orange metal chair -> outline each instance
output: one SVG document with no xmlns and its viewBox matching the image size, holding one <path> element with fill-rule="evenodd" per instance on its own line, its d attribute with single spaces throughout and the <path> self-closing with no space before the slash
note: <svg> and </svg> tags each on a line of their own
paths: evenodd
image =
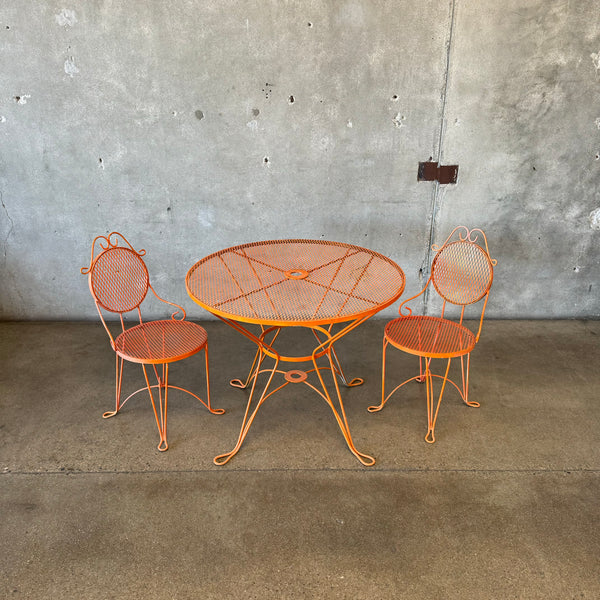
<svg viewBox="0 0 600 600">
<path fill-rule="evenodd" d="M 470 401 L 468 397 L 470 354 L 480 337 L 484 315 L 493 279 L 493 268 L 498 262 L 490 258 L 486 236 L 480 229 L 469 229 L 463 226 L 456 227 L 440 248 L 436 245 L 431 247 L 436 254 L 432 263 L 430 276 L 424 288 L 416 295 L 402 302 L 399 308 L 400 317 L 387 324 L 384 332 L 382 370 L 382 400 L 380 405 L 368 407 L 369 413 L 381 410 L 387 401 L 400 387 L 413 380 L 426 383 L 428 423 L 428 428 L 425 440 L 429 443 L 435 442 L 435 426 L 446 383 L 451 383 L 458 391 L 464 402 L 470 407 L 479 407 L 479 403 Z M 398 385 L 386 396 L 385 392 L 386 350 L 389 344 L 407 353 L 419 356 L 420 373 Z M 443 301 L 440 317 L 413 315 L 407 304 L 426 293 L 431 282 Z M 463 324 L 465 307 L 483 301 L 476 335 Z M 451 361 L 455 357 L 461 357 L 461 387 L 448 378 Z M 433 374 L 430 367 L 433 358 L 447 358 L 444 375 Z M 461 307 L 459 322 L 446 319 L 447 303 Z M 433 392 L 432 378 L 443 379 L 436 404 Z"/>
<path fill-rule="evenodd" d="M 147 267 L 141 257 L 145 255 L 145 250 L 136 251 L 120 232 L 113 232 L 106 236 L 97 236 L 92 245 L 90 267 L 80 269 L 82 274 L 88 274 L 89 286 L 102 322 L 109 336 L 111 345 L 116 354 L 116 410 L 103 413 L 103 418 L 113 417 L 130 398 L 139 392 L 148 389 L 160 437 L 158 448 L 162 452 L 168 449 L 167 436 L 167 406 L 169 389 L 176 389 L 192 395 L 214 414 L 224 414 L 224 409 L 212 409 L 210 402 L 209 374 L 207 334 L 204 328 L 185 319 L 185 311 L 181 306 L 160 298 L 150 284 Z M 169 384 L 168 376 L 170 363 L 184 359 L 202 350 L 205 354 L 207 397 L 206 402 L 190 391 Z M 134 392 L 121 402 L 122 373 L 124 361 L 142 364 L 146 386 Z M 143 322 L 140 307 L 149 289 L 159 301 L 177 308 L 170 319 Z M 103 310 L 120 315 L 121 333 L 114 338 L 103 315 Z M 136 324 L 127 328 L 123 314 L 136 310 Z M 152 365 L 158 383 L 151 386 L 146 365 Z M 158 411 L 153 392 L 153 388 L 158 390 Z"/>
</svg>

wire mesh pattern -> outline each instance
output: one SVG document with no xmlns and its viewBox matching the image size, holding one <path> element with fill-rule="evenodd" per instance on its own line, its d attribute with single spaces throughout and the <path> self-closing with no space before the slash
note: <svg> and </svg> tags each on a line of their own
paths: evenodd
<svg viewBox="0 0 600 600">
<path fill-rule="evenodd" d="M 122 313 L 132 311 L 141 304 L 147 294 L 149 283 L 149 276 L 145 263 L 136 252 L 128 248 L 118 246 L 106 250 L 98 256 L 90 273 L 90 283 L 93 294 L 102 308 L 112 312 Z"/>
<path fill-rule="evenodd" d="M 377 312 L 397 299 L 404 288 L 404 273 L 394 262 L 379 253 L 352 245 L 316 240 L 274 240 L 243 245 L 227 249 L 209 256 L 195 264 L 186 276 L 186 285 L 189 293 L 197 302 L 211 312 L 247 322 L 269 325 L 288 325 L 296 323 L 327 324 L 351 320 L 362 314 Z"/>
<path fill-rule="evenodd" d="M 181 360 L 201 350 L 207 342 L 207 335 L 205 329 L 189 321 L 159 320 L 140 324 L 126 330 L 115 339 L 115 347 L 118 354 L 130 361 L 148 364 L 161 364 Z"/>
<path fill-rule="evenodd" d="M 486 294 L 491 285 L 493 277 L 493 270 L 491 261 L 485 250 L 475 243 L 458 241 L 444 246 L 436 255 L 432 264 L 432 282 L 436 290 L 442 298 L 454 304 L 461 305 L 467 305 L 478 301 Z"/>
<path fill-rule="evenodd" d="M 475 347 L 475 335 L 467 328 L 457 323 L 436 317 L 423 316 L 419 317 L 407 317 L 393 320 L 385 327 L 385 337 L 393 345 L 415 355 L 438 358 L 444 358 L 461 355 L 469 352 Z"/>
</svg>

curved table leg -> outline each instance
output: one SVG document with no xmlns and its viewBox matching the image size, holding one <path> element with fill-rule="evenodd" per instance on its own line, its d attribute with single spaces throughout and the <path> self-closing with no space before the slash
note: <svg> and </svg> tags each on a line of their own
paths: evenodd
<svg viewBox="0 0 600 600">
<path fill-rule="evenodd" d="M 259 371 L 262 363 L 266 355 L 263 354 L 262 358 L 258 361 L 260 354 L 260 344 L 257 349 L 251 366 L 247 376 L 245 382 L 240 379 L 232 379 L 230 382 L 230 386 L 242 389 L 246 389 L 252 380 L 255 373 Z M 274 329 L 275 331 L 274 335 L 269 345 L 272 346 L 272 345 L 279 334 L 281 328 L 271 328 L 267 330 L 263 330 L 263 336 Z"/>
<path fill-rule="evenodd" d="M 365 381 L 361 378 L 353 378 L 349 382 L 344 372 L 334 347 L 331 347 L 331 352 L 334 358 L 335 366 L 335 372 L 340 378 L 343 384 L 347 387 L 352 387 L 362 385 Z M 315 336 L 319 343 L 319 344 L 323 344 L 323 342 L 318 335 L 314 328 L 312 330 Z M 331 327 L 329 327 L 327 331 L 331 334 Z"/>
<path fill-rule="evenodd" d="M 245 386 L 232 384 L 236 387 L 247 387 L 251 380 L 251 389 L 237 442 L 231 451 L 216 456 L 213 460 L 214 464 L 221 466 L 227 463 L 239 451 L 248 432 L 261 406 L 267 398 L 295 380 L 286 378 L 286 382 L 270 390 L 275 373 L 286 374 L 278 369 L 280 361 L 291 362 L 312 362 L 320 384 L 321 390 L 306 381 L 301 380 L 322 396 L 331 409 L 347 444 L 350 450 L 363 465 L 372 466 L 375 462 L 375 458 L 357 450 L 351 436 L 337 378 L 339 375 L 345 383 L 333 344 L 369 317 L 363 317 L 334 334 L 320 327 L 310 327 L 320 343 L 308 357 L 281 357 L 271 345 L 279 333 L 279 327 L 270 344 L 265 342 L 265 335 L 273 329 L 263 330 L 259 338 L 237 322 L 219 317 L 225 322 L 257 344 L 258 348 Z M 335 394 L 330 394 L 321 373 L 323 369 L 331 372 L 337 398 L 337 406 L 332 398 Z M 258 378 L 261 373 L 269 373 L 268 378 L 258 400 L 254 402 Z M 267 355 L 275 360 L 273 367 L 268 369 L 260 369 Z M 328 367 L 319 367 L 316 359 L 326 355 L 329 363 Z M 363 380 L 353 379 L 348 385 L 359 385 Z M 328 338 L 324 341 L 320 340 L 317 330 Z M 307 373 L 301 372 L 305 378 Z M 241 384 L 240 380 L 232 380 Z M 288 376 L 293 372 L 287 372 Z"/>
<path fill-rule="evenodd" d="M 279 389 L 273 390 L 269 395 L 267 392 L 279 364 L 279 359 L 276 359 L 273 368 L 269 369 L 270 373 L 268 380 L 254 409 L 251 411 L 252 404 L 258 377 L 261 372 L 259 368 L 254 371 L 251 390 L 237 442 L 233 449 L 226 453 L 218 455 L 213 459 L 214 464 L 221 466 L 227 463 L 239 450 L 260 407 L 267 397 Z M 265 356 L 261 346 L 259 346 L 259 367 Z"/>
<path fill-rule="evenodd" d="M 323 395 L 331 409 L 350 450 L 363 465 L 367 466 L 371 466 L 375 464 L 375 458 L 357 450 L 351 436 L 346 414 L 342 399 L 338 382 L 336 375 L 338 372 L 334 363 L 334 359 L 339 366 L 338 360 L 332 345 L 343 336 L 367 319 L 363 318 L 350 324 L 334 335 L 327 331 L 329 339 L 322 343 L 314 350 L 312 359 L 320 382 L 323 389 Z M 317 354 L 324 348 L 326 349 L 336 393 L 339 407 L 339 412 L 336 407 L 328 391 L 316 361 Z M 354 378 L 348 385 L 359 385 Z"/>
</svg>

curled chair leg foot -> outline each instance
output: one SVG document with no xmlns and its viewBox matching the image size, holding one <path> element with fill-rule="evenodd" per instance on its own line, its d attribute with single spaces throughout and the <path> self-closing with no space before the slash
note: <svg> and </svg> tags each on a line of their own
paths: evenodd
<svg viewBox="0 0 600 600">
<path fill-rule="evenodd" d="M 166 440 L 161 440 L 161 441 L 158 446 L 158 450 L 161 452 L 168 450 L 168 444 Z"/>
<path fill-rule="evenodd" d="M 116 415 L 118 411 L 114 410 L 115 411 L 108 411 L 103 413 L 102 417 L 106 419 L 112 417 Z"/>
<path fill-rule="evenodd" d="M 425 437 L 425 441 L 430 444 L 436 443 L 435 442 L 435 437 L 434 432 L 433 430 L 429 430 L 426 435 Z"/>
<path fill-rule="evenodd" d="M 216 456 L 213 460 L 213 463 L 218 466 L 222 466 L 226 464 L 232 458 L 233 454 L 229 453 L 224 454 Z"/>
</svg>

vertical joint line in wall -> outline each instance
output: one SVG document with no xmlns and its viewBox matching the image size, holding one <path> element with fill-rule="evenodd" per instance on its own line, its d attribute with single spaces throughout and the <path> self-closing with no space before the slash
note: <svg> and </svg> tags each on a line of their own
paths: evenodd
<svg viewBox="0 0 600 600">
<path fill-rule="evenodd" d="M 438 141 L 437 163 L 441 165 L 442 159 L 442 154 L 443 142 L 446 126 L 446 109 L 449 79 L 451 53 L 454 30 L 456 0 L 451 0 L 450 11 L 450 24 L 446 49 L 445 79 L 442 91 L 441 114 Z M 438 181 L 434 183 L 430 224 L 429 239 L 425 260 L 422 271 L 428 278 L 432 254 L 432 245 L 434 244 L 436 232 L 436 223 L 440 202 L 440 186 Z M 427 309 L 429 297 L 429 288 L 427 288 L 423 296 L 423 305 L 424 314 L 427 314 Z"/>
<path fill-rule="evenodd" d="M 449 78 L 451 55 L 451 51 L 453 39 L 455 14 L 455 10 L 456 0 L 451 0 L 450 19 L 450 25 L 446 47 L 445 79 L 442 94 L 442 101 L 440 127 L 438 139 L 438 150 L 437 161 L 440 165 L 443 159 L 442 153 L 443 140 L 445 132 L 447 96 L 448 94 Z"/>
</svg>

